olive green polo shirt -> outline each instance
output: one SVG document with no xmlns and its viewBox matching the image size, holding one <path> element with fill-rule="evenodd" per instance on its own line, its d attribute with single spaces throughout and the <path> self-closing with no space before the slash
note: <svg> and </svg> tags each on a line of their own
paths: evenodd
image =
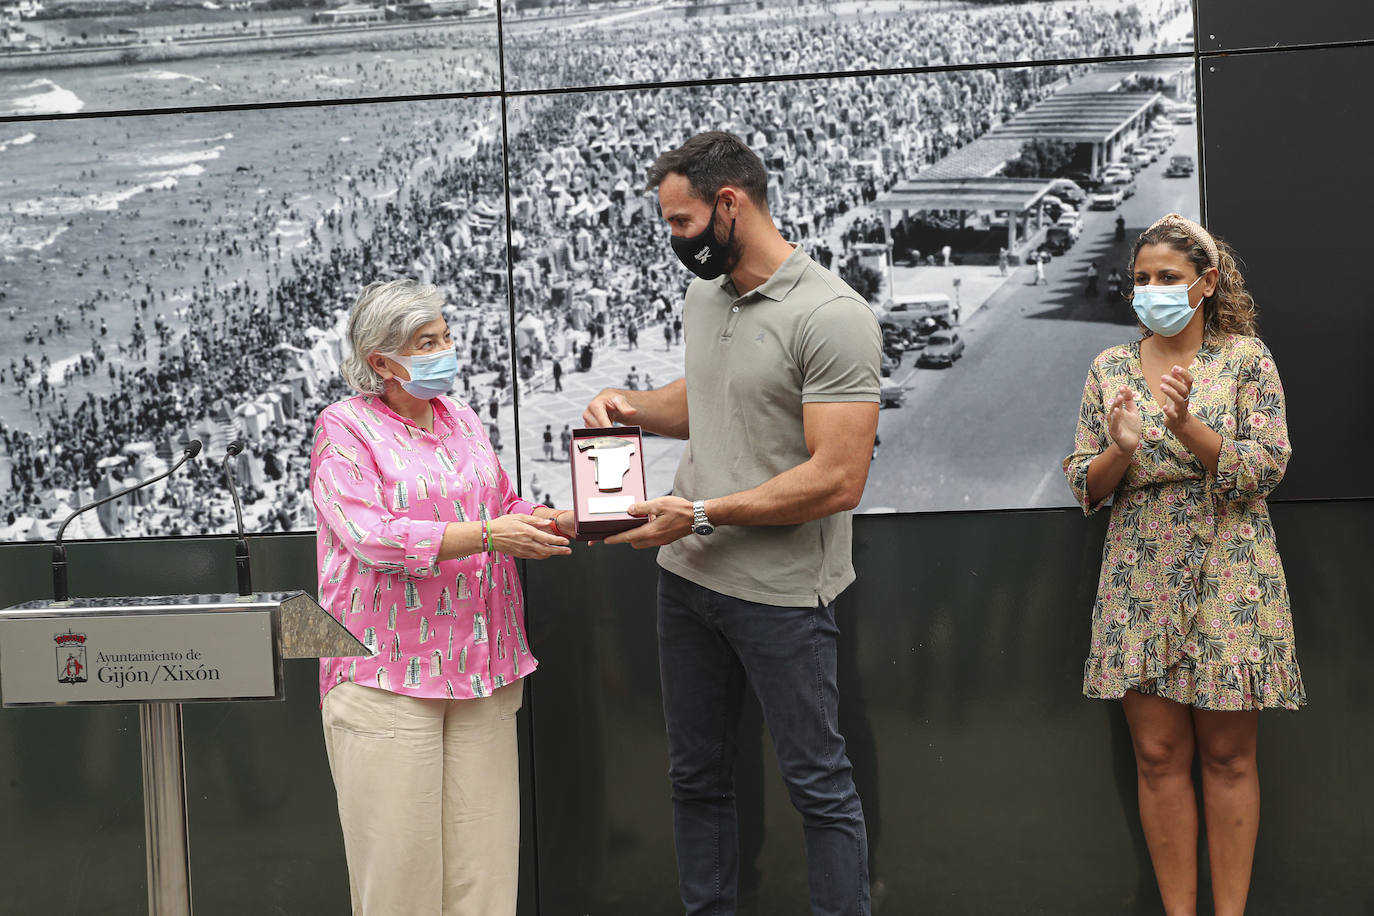
<svg viewBox="0 0 1374 916">
<path fill-rule="evenodd" d="M 687 290 L 684 307 L 685 365 L 690 435 L 674 481 L 673 494 L 689 500 L 710 499 L 752 488 L 810 459 L 804 433 L 802 405 L 820 402 L 879 402 L 881 333 L 871 308 L 855 291 L 797 247 L 765 283 L 740 297 L 727 275 L 715 281 L 695 280 Z M 709 536 L 691 534 L 659 549 L 659 566 L 702 586 L 744 600 L 782 606 L 811 606 L 832 601 L 855 578 L 851 557 L 851 513 L 843 512 L 794 526 L 722 526 Z M 872 443 L 854 443 L 867 454 Z"/>
</svg>

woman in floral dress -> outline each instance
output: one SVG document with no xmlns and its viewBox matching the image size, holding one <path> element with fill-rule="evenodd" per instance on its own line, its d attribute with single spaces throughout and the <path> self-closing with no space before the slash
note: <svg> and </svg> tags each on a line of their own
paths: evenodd
<svg viewBox="0 0 1374 916">
<path fill-rule="evenodd" d="M 1106 350 L 1094 359 L 1083 395 L 1073 454 L 1064 460 L 1064 472 L 1086 514 L 1113 497 L 1084 676 L 1085 696 L 1123 701 L 1137 759 L 1140 815 L 1167 914 L 1196 913 L 1198 816 L 1191 774 L 1194 752 L 1200 755 L 1215 912 L 1220 916 L 1244 913 L 1260 811 L 1255 741 L 1259 708 L 1296 709 L 1307 702 L 1294 650 L 1288 592 L 1265 499 L 1282 478 L 1290 453 L 1282 387 L 1271 352 L 1255 335 L 1255 308 L 1231 251 L 1198 224 L 1172 213 L 1142 233 L 1135 245 L 1133 304 L 1145 332 L 1140 340 Z"/>
</svg>

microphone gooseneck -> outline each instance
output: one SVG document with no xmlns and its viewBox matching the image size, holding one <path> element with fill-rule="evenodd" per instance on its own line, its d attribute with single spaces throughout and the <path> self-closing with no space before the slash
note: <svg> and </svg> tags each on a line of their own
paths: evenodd
<svg viewBox="0 0 1374 916">
<path fill-rule="evenodd" d="M 235 563 L 237 583 L 240 597 L 245 597 L 253 594 L 251 579 L 251 565 L 248 545 L 246 539 L 241 506 L 231 460 L 235 458 L 246 448 L 243 439 L 235 439 L 229 443 L 222 461 L 223 468 L 234 506 L 237 526 L 237 535 L 235 545 Z"/>
<path fill-rule="evenodd" d="M 69 600 L 67 560 L 65 548 L 61 543 L 54 543 L 51 563 L 53 580 L 53 601 L 62 602 Z"/>
<path fill-rule="evenodd" d="M 68 571 L 65 547 L 62 541 L 66 528 L 75 517 L 85 512 L 164 479 L 168 477 L 188 461 L 198 455 L 204 446 L 200 439 L 194 439 L 184 447 L 182 457 L 165 471 L 161 473 L 78 508 L 67 516 L 59 527 L 53 548 L 52 567 L 54 587 L 53 600 L 60 602 L 69 600 Z"/>
</svg>

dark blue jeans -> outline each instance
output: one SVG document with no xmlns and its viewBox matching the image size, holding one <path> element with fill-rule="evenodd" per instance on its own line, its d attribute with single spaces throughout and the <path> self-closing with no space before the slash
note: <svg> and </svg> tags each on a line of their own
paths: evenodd
<svg viewBox="0 0 1374 916">
<path fill-rule="evenodd" d="M 812 907 L 815 916 L 866 916 L 870 913 L 865 821 L 838 725 L 837 640 L 833 605 L 804 608 L 775 606 L 740 600 L 705 588 L 660 569 L 658 596 L 658 633 L 664 708 L 669 741 L 675 837 L 682 899 L 688 916 L 731 916 L 735 913 L 739 857 L 733 774 L 738 722 L 746 681 L 757 695 L 791 799 L 803 817 Z"/>
</svg>

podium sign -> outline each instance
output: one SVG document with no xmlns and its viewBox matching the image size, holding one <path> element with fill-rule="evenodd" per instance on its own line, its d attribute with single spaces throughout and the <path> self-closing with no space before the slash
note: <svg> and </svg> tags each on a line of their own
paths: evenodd
<svg viewBox="0 0 1374 916">
<path fill-rule="evenodd" d="M 136 703 L 139 707 L 150 916 L 188 916 L 192 913 L 181 704 L 185 702 L 283 699 L 282 659 L 361 656 L 373 654 L 311 597 L 299 592 L 271 592 L 241 595 L 211 594 L 31 601 L 0 610 L 0 698 L 5 706 L 49 706 L 73 704 Z"/>
<path fill-rule="evenodd" d="M 5 707 L 21 706 L 162 701 L 190 702 L 282 698 L 281 662 L 277 648 L 275 611 L 266 609 L 161 612 L 147 607 L 131 613 L 108 612 L 92 615 L 71 612 L 0 619 L 0 696 Z"/>
</svg>

